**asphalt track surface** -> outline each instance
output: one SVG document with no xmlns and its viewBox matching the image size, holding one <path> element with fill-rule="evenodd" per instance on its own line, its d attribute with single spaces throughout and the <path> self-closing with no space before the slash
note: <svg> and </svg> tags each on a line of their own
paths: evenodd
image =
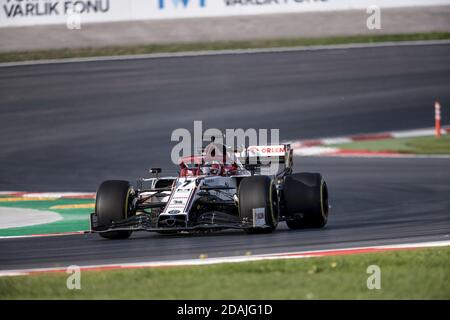
<svg viewBox="0 0 450 320">
<path fill-rule="evenodd" d="M 10 67 L 0 68 L 0 190 L 61 191 L 93 191 L 102 180 L 116 178 L 131 180 L 143 174 L 149 166 L 162 166 L 170 171 L 171 132 L 177 128 L 192 129 L 194 120 L 203 120 L 203 128 L 281 128 L 281 139 L 312 138 L 425 127 L 433 124 L 433 101 L 438 98 L 444 107 L 450 105 L 450 45 L 433 45 L 320 51 L 114 61 Z M 450 159 L 393 159 L 295 158 L 296 170 L 301 171 L 318 171 L 324 174 L 329 184 L 332 209 L 326 229 L 290 231 L 282 223 L 274 234 L 266 235 L 247 235 L 239 231 L 228 231 L 207 235 L 165 236 L 138 232 L 126 241 L 110 241 L 91 235 L 0 240 L 0 270 L 6 269 L 150 261 L 196 258 L 202 253 L 212 257 L 240 255 L 250 251 L 254 254 L 296 251 L 450 239 Z M 444 124 L 450 124 L 444 110 Z"/>
</svg>

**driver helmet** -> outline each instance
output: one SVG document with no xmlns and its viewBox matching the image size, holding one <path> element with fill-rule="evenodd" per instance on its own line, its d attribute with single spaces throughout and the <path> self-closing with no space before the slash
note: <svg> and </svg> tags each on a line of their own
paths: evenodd
<svg viewBox="0 0 450 320">
<path fill-rule="evenodd" d="M 222 170 L 222 167 L 218 161 L 212 161 L 214 162 L 207 163 L 202 169 L 202 173 L 206 175 L 220 175 Z"/>
</svg>

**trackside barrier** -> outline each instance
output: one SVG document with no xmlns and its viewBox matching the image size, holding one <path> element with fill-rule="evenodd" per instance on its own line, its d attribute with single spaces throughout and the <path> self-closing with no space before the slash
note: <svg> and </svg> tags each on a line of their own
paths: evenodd
<svg viewBox="0 0 450 320">
<path fill-rule="evenodd" d="M 80 18 L 82 23 L 166 19 L 181 18 L 230 16 L 322 11 L 348 10 L 359 9 L 365 11 L 370 6 L 378 6 L 382 9 L 386 8 L 443 5 L 450 5 L 450 0 L 304 0 L 219 0 L 0 0 L 0 27 L 57 24 L 66 24 L 68 19 L 74 19 L 74 15 Z"/>
<path fill-rule="evenodd" d="M 441 136 L 441 106 L 439 102 L 437 100 L 435 103 L 435 134 L 437 138 L 440 138 Z"/>
</svg>

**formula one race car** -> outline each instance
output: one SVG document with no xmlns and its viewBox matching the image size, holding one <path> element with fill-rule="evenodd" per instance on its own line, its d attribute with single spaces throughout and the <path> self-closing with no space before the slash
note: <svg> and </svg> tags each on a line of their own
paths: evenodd
<svg viewBox="0 0 450 320">
<path fill-rule="evenodd" d="M 280 221 L 285 221 L 290 229 L 309 228 L 320 228 L 326 225 L 328 217 L 328 188 L 320 173 L 292 173 L 293 161 L 293 154 L 290 144 L 273 146 L 251 146 L 239 151 L 231 151 L 224 145 L 220 145 L 221 154 L 212 156 L 204 150 L 198 155 L 181 158 L 179 162 L 179 173 L 177 177 L 158 177 L 162 170 L 156 167 L 149 170 L 155 177 L 139 179 L 137 188 L 132 187 L 128 181 L 113 180 L 103 182 L 97 190 L 95 212 L 90 215 L 91 231 L 109 239 L 124 239 L 129 237 L 133 231 L 153 231 L 164 234 L 220 230 L 225 229 L 242 229 L 249 233 L 269 233 L 275 230 Z M 278 170 L 273 174 L 263 172 L 271 166 L 273 170 L 274 164 Z"/>
</svg>

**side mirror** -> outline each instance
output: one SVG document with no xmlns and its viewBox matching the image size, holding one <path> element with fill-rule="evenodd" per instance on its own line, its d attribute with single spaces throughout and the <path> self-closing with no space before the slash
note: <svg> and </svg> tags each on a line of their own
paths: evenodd
<svg viewBox="0 0 450 320">
<path fill-rule="evenodd" d="M 156 178 L 158 178 L 158 176 L 162 171 L 162 169 L 160 168 L 150 168 L 149 171 L 149 173 L 154 174 L 155 174 Z"/>
<path fill-rule="evenodd" d="M 248 170 L 250 171 L 252 176 L 255 175 L 256 172 L 259 167 L 259 165 L 255 164 L 246 164 L 244 167 Z"/>
</svg>

